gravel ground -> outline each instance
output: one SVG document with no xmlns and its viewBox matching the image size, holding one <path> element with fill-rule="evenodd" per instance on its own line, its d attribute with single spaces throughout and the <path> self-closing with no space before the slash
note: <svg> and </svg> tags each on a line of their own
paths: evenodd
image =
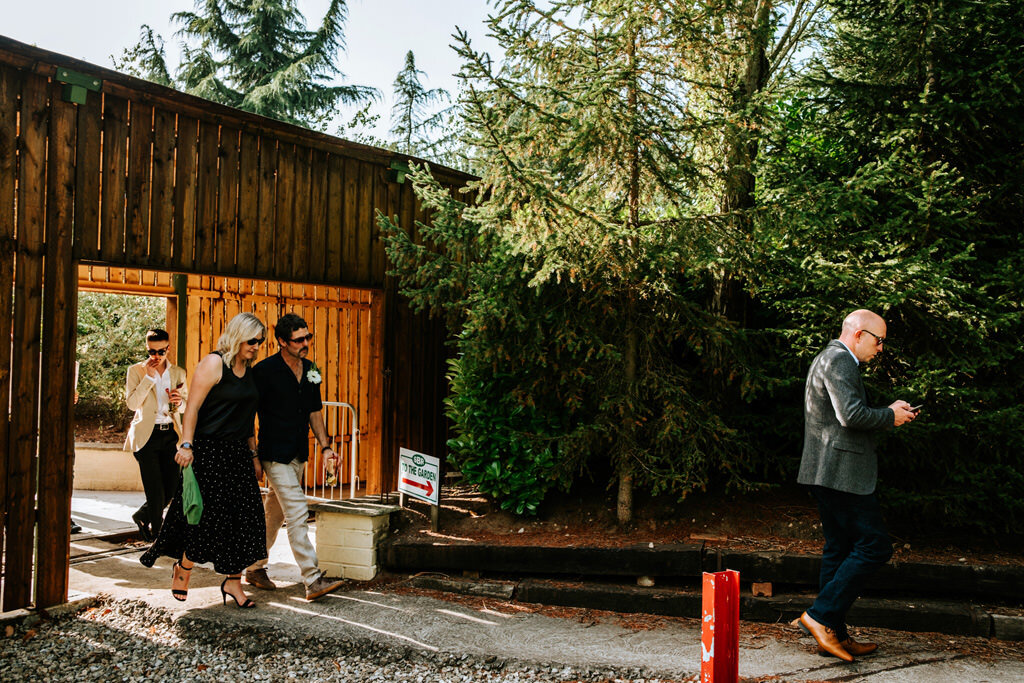
<svg viewBox="0 0 1024 683">
<path fill-rule="evenodd" d="M 29 681 L 332 681 L 408 683 L 481 681 L 487 683 L 597 681 L 621 681 L 625 683 L 669 683 L 666 679 L 642 678 L 642 671 L 580 670 L 531 666 L 491 658 L 481 659 L 398 648 L 370 641 L 330 640 L 310 636 L 302 637 L 244 626 L 229 628 L 207 622 L 192 622 L 187 616 L 174 621 L 167 612 L 138 602 L 110 599 L 77 614 L 9 627 L 0 642 L 0 681 L 20 682 Z"/>
</svg>

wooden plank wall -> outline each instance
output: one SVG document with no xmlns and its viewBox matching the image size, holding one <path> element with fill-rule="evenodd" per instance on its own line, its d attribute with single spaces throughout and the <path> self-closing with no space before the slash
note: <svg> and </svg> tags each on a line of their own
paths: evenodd
<svg viewBox="0 0 1024 683">
<path fill-rule="evenodd" d="M 0 427 L 0 537 L 5 549 L 1 589 L 3 609 L 53 605 L 66 597 L 73 434 L 71 403 L 73 396 L 77 263 L 133 270 L 145 269 L 250 281 L 293 282 L 363 290 L 368 300 L 343 302 L 379 313 L 349 324 L 369 331 L 370 341 L 358 350 L 382 370 L 366 381 L 379 384 L 384 411 L 365 415 L 381 435 L 379 473 L 365 472 L 365 478 L 392 490 L 399 446 L 406 446 L 444 457 L 444 336 L 438 323 L 411 314 L 390 280 L 374 212 L 401 217 L 404 227 L 421 214 L 410 185 L 394 183 L 389 166 L 409 163 L 410 158 L 228 108 L 0 36 L 0 339 L 11 339 L 11 345 L 0 344 L 0 404 L 12 406 Z M 66 67 L 102 82 L 81 106 L 64 102 L 54 74 Z M 434 166 L 434 175 L 451 188 L 464 185 L 472 176 Z M 222 305 L 210 307 L 207 343 L 230 310 L 226 295 Z M 40 391 L 46 406 L 47 430 L 37 443 Z M 40 376 L 40 352 L 46 354 L 45 372 Z"/>
<path fill-rule="evenodd" d="M 75 107 L 60 100 L 58 85 L 0 64 L 0 338 L 11 342 L 0 345 L 0 405 L 10 406 L 0 424 L 0 540 L 4 544 L 3 610 L 19 609 L 33 603 L 44 607 L 64 601 L 66 595 L 73 439 L 72 413 L 76 319 L 75 275 L 72 254 L 73 207 L 77 133 Z M 46 428 L 40 429 L 40 414 Z"/>
</svg>

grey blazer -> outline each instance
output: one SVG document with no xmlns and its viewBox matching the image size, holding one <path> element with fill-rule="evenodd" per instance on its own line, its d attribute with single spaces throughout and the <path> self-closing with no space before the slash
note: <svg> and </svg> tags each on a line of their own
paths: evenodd
<svg viewBox="0 0 1024 683">
<path fill-rule="evenodd" d="M 874 493 L 877 480 L 876 440 L 879 432 L 894 427 L 895 415 L 890 408 L 871 408 L 866 403 L 866 397 L 856 360 L 841 342 L 833 339 L 814 359 L 807 376 L 804 401 L 805 431 L 802 458 L 798 478 L 799 483 L 819 486 L 861 495 Z"/>
</svg>

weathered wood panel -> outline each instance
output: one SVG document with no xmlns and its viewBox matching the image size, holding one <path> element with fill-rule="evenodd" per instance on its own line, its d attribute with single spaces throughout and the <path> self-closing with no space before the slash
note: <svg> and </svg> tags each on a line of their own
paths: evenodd
<svg viewBox="0 0 1024 683">
<path fill-rule="evenodd" d="M 124 258 L 124 240 L 126 196 L 128 103 L 125 99 L 109 96 L 104 98 L 104 107 L 102 155 L 100 230 L 100 241 L 99 250 L 101 259 L 113 263 L 122 263 Z"/>
<path fill-rule="evenodd" d="M 152 198 L 149 228 L 149 242 L 147 251 L 149 263 L 157 267 L 168 267 L 172 266 L 173 240 L 173 223 L 176 121 L 174 114 L 163 110 L 157 110 L 154 117 L 151 194 Z"/>
<path fill-rule="evenodd" d="M 48 122 L 47 79 L 33 76 L 26 79 L 22 92 L 17 199 L 17 218 L 16 233 L 18 242 L 14 283 L 13 352 L 11 367 L 11 387 L 7 506 L 3 597 L 4 611 L 28 605 L 32 598 L 36 478 L 37 461 L 36 452 L 40 350 L 43 251 L 45 208 L 46 147 Z"/>
<path fill-rule="evenodd" d="M 151 178 L 153 127 L 153 106 L 134 100 L 130 105 L 129 124 L 128 157 L 126 205 L 126 230 L 125 243 L 126 259 L 139 264 L 149 264 L 150 182 Z"/>
<path fill-rule="evenodd" d="M 257 259 L 256 273 L 273 273 L 276 225 L 277 181 L 278 151 L 276 141 L 271 138 L 260 138 L 260 163 L 258 213 L 258 227 L 254 236 Z"/>
<path fill-rule="evenodd" d="M 286 280 L 292 271 L 292 249 L 295 238 L 294 201 L 295 191 L 295 168 L 296 146 L 288 144 L 279 144 L 277 162 L 276 207 L 273 257 L 274 261 L 273 273 L 274 279 Z"/>
<path fill-rule="evenodd" d="M 177 142 L 175 164 L 175 182 L 173 215 L 172 262 L 178 270 L 188 271 L 194 267 L 194 255 L 196 224 L 197 191 L 198 142 L 198 120 L 179 114 L 177 125 Z"/>
<path fill-rule="evenodd" d="M 216 234 L 219 149 L 219 129 L 216 125 L 204 122 L 200 124 L 199 137 L 195 241 L 194 260 L 191 267 L 185 266 L 189 270 L 197 270 L 201 272 L 214 272 L 216 264 Z"/>
<path fill-rule="evenodd" d="M 238 269 L 243 272 L 254 272 L 256 268 L 257 245 L 259 232 L 260 170 L 259 139 L 248 133 L 242 133 L 240 138 L 239 159 L 239 201 L 237 235 L 237 257 Z"/>
<path fill-rule="evenodd" d="M 228 128 L 221 128 L 219 160 L 219 180 L 218 205 L 216 227 L 216 271 L 228 273 L 235 271 L 236 257 L 236 225 L 239 177 L 239 132 Z"/>
<path fill-rule="evenodd" d="M 100 229 L 100 190 L 102 159 L 101 153 L 102 107 L 103 97 L 99 94 L 88 98 L 86 103 L 77 107 L 75 203 L 74 219 L 75 223 L 74 250 L 75 258 L 86 259 L 99 259 Z"/>
<path fill-rule="evenodd" d="M 41 402 L 45 408 L 39 433 L 38 535 L 35 603 L 39 607 L 47 607 L 65 602 L 68 574 L 71 500 L 74 451 L 73 390 L 75 376 L 77 295 L 72 249 L 75 168 L 76 114 L 74 105 L 60 100 L 61 85 L 54 83 L 51 87 L 52 105 L 48 145 L 45 255 L 42 357 L 47 359 L 42 368 Z"/>
<path fill-rule="evenodd" d="M 0 286 L 0 340 L 12 340 L 12 318 L 13 290 L 9 283 L 13 283 L 16 247 L 15 234 L 16 217 L 15 210 L 16 204 L 15 199 L 17 167 L 17 121 L 19 101 L 23 78 L 20 72 L 5 66 L 0 66 Z M 0 414 L 0 499 L 0 548 L 4 543 L 8 506 L 9 436 L 10 416 L 8 410 Z M 0 406 L 10 406 L 10 367 L 12 343 L 0 343 Z"/>
</svg>

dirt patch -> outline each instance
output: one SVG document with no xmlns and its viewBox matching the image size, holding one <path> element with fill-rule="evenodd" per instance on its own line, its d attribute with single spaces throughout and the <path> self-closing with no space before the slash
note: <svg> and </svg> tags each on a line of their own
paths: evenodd
<svg viewBox="0 0 1024 683">
<path fill-rule="evenodd" d="M 441 500 L 440 532 L 431 532 L 428 506 L 412 501 L 401 514 L 396 529 L 400 537 L 493 543 L 508 545 L 615 547 L 652 544 L 705 543 L 710 547 L 748 551 L 778 551 L 806 554 L 820 554 L 823 543 L 817 509 L 808 495 L 799 489 L 730 496 L 701 494 L 681 502 L 654 498 L 637 500 L 634 524 L 623 527 L 616 522 L 614 499 L 607 491 L 592 488 L 549 497 L 535 518 L 520 517 L 501 510 L 490 498 L 467 486 L 446 487 Z M 896 527 L 891 530 L 896 547 L 894 562 L 935 562 L 969 564 L 1024 565 L 1024 544 L 1019 536 L 966 537 L 939 529 L 917 533 Z"/>
<path fill-rule="evenodd" d="M 75 441 L 89 443 L 123 444 L 131 418 L 131 413 L 116 418 L 88 413 L 80 405 L 75 416 Z"/>
</svg>

